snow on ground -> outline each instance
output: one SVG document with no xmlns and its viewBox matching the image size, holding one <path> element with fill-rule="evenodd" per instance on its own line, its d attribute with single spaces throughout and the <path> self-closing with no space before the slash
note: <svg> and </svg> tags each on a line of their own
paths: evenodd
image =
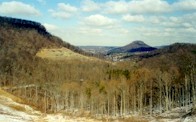
<svg viewBox="0 0 196 122">
<path fill-rule="evenodd" d="M 18 103 L 14 101 L 10 98 L 1 95 L 0 98 L 0 122 L 23 122 L 32 121 L 37 118 L 39 117 L 37 116 L 41 114 L 41 113 L 32 109 L 30 106 Z"/>
<path fill-rule="evenodd" d="M 0 89 L 0 122 L 100 122 L 98 121 L 90 118 L 80 117 L 76 117 L 66 116 L 66 115 L 61 113 L 57 114 L 44 114 L 40 112 L 35 110 L 31 107 L 28 105 L 20 103 L 22 100 L 18 100 L 20 99 Z M 17 101 L 21 101 L 19 102 Z"/>
<path fill-rule="evenodd" d="M 153 118 L 152 118 L 150 122 L 196 122 L 196 115 L 192 115 L 190 116 L 192 106 L 190 105 L 191 106 L 182 107 L 178 107 L 173 109 L 169 111 L 167 111 L 163 113 L 160 115 L 158 115 Z M 187 108 L 187 112 L 186 110 Z"/>
<path fill-rule="evenodd" d="M 49 114 L 44 117 L 42 117 L 38 120 L 35 122 L 43 122 L 41 121 L 48 122 L 102 122 L 100 121 L 89 118 L 81 117 L 72 117 L 64 115 L 61 113 L 58 114 Z"/>
<path fill-rule="evenodd" d="M 68 116 L 62 113 L 52 114 L 44 114 L 40 112 L 35 110 L 31 107 L 29 105 L 23 104 L 22 100 L 0 89 L 0 122 L 101 122 L 101 120 L 96 120 L 91 118 L 81 117 Z M 192 115 L 191 116 L 187 114 L 186 109 L 185 107 L 179 107 L 181 108 L 176 108 L 170 111 L 162 113 L 163 114 L 152 117 L 149 117 L 145 116 L 144 118 L 150 121 L 151 122 L 196 122 L 196 114 Z M 190 109 L 191 107 L 188 108 L 189 111 L 188 111 L 190 114 Z M 118 122 L 118 120 L 115 120 L 115 122 Z"/>
<path fill-rule="evenodd" d="M 183 122 L 196 122 L 196 116 L 188 116 L 190 117 L 186 117 Z"/>
</svg>

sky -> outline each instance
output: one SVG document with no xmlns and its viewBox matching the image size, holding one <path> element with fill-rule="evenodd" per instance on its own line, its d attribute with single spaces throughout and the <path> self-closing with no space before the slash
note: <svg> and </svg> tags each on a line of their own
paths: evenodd
<svg viewBox="0 0 196 122">
<path fill-rule="evenodd" d="M 122 46 L 130 43 L 136 40 L 141 40 L 150 45 L 155 46 L 166 45 L 178 42 L 189 43 L 196 43 L 196 0 L 13 0 L 0 0 L 0 16 L 14 17 L 19 18 L 31 20 L 39 22 L 45 26 L 48 31 L 54 35 L 59 37 L 65 41 L 77 46 L 85 46 L 89 45 L 100 46 Z"/>
</svg>

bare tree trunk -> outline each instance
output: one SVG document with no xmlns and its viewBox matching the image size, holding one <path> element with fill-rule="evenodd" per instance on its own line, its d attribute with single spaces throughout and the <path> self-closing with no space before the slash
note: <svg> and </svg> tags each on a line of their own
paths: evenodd
<svg viewBox="0 0 196 122">
<path fill-rule="evenodd" d="M 134 113 L 136 113 L 136 102 L 137 96 L 135 86 L 134 87 L 134 91 L 133 89 L 134 93 L 133 97 L 134 101 L 133 99 L 134 103 Z"/>
<path fill-rule="evenodd" d="M 74 106 L 74 97 L 72 92 L 71 91 L 70 98 L 70 102 L 71 110 L 73 110 Z"/>
<path fill-rule="evenodd" d="M 125 116 L 126 112 L 126 102 L 125 91 L 123 89 L 123 104 L 124 102 L 123 107 L 124 112 L 123 112 Z"/>
<path fill-rule="evenodd" d="M 150 116 L 152 116 L 152 106 L 153 108 L 152 103 L 152 79 L 151 81 L 151 85 L 150 98 Z"/>
<path fill-rule="evenodd" d="M 66 91 L 66 109 L 70 108 L 69 101 L 69 93 L 70 92 Z"/>
<path fill-rule="evenodd" d="M 32 88 L 29 88 L 29 97 L 31 100 L 32 96 Z"/>
<path fill-rule="evenodd" d="M 93 114 L 94 106 L 94 102 L 92 98 L 91 102 L 91 106 L 90 109 Z"/>
<path fill-rule="evenodd" d="M 83 109 L 84 107 L 84 98 L 83 93 L 81 93 L 80 98 L 80 109 Z"/>
<path fill-rule="evenodd" d="M 25 99 L 27 96 L 27 89 L 28 88 L 24 87 L 25 91 Z"/>
<path fill-rule="evenodd" d="M 166 100 L 165 98 L 166 102 L 165 100 L 165 107 L 167 112 L 169 108 L 168 109 L 169 105 L 168 106 L 169 102 L 169 97 L 168 99 L 169 96 L 168 91 L 169 93 L 168 89 L 168 85 L 166 80 L 165 83 L 166 90 L 165 88 L 166 92 Z"/>
<path fill-rule="evenodd" d="M 162 112 L 162 79 L 159 83 L 160 91 L 159 96 L 159 100 L 160 104 L 159 102 L 160 106 L 160 115 Z"/>
<path fill-rule="evenodd" d="M 114 116 L 116 116 L 116 93 L 114 93 L 114 100 L 113 98 L 114 104 L 113 108 L 114 110 Z"/>
<path fill-rule="evenodd" d="M 122 99 L 123 95 L 123 92 L 121 90 L 121 95 L 120 108 L 120 116 L 122 116 L 123 106 L 123 97 Z"/>
<path fill-rule="evenodd" d="M 140 115 L 144 114 L 143 113 L 143 83 L 141 83 L 140 86 Z"/>
<path fill-rule="evenodd" d="M 46 113 L 47 106 L 46 103 L 46 90 L 44 93 L 44 113 Z"/>
<path fill-rule="evenodd" d="M 185 106 L 185 90 L 182 86 L 182 95 L 183 107 Z"/>
<path fill-rule="evenodd" d="M 194 78 L 195 75 L 194 74 L 195 71 L 193 70 L 195 70 L 193 66 L 193 69 L 191 71 L 191 78 L 192 86 L 193 100 L 193 109 L 196 109 L 196 93 L 195 89 L 196 85 L 195 82 L 196 82 Z"/>
<path fill-rule="evenodd" d="M 171 110 L 171 86 L 168 85 L 168 110 Z"/>
<path fill-rule="evenodd" d="M 188 112 L 188 96 L 189 98 L 188 89 L 188 80 L 186 74 L 185 76 L 185 94 L 186 92 L 185 97 L 185 102 L 186 112 Z"/>
<path fill-rule="evenodd" d="M 110 112 L 110 106 L 109 95 L 108 96 L 107 100 L 108 98 L 107 103 L 107 112 L 109 118 Z"/>
<path fill-rule="evenodd" d="M 38 98 L 38 94 L 37 85 L 35 88 L 35 102 L 37 105 Z"/>
</svg>

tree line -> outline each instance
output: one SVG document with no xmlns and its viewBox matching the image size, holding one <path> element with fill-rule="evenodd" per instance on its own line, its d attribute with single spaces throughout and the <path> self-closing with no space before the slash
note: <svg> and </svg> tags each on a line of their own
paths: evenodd
<svg viewBox="0 0 196 122">
<path fill-rule="evenodd" d="M 186 59 L 178 62 L 180 64 L 170 64 L 166 65 L 163 60 L 157 60 L 157 65 L 152 66 L 144 61 L 136 64 L 129 62 L 121 62 L 115 65 L 108 63 L 96 61 L 88 61 L 72 60 L 64 62 L 65 61 L 53 61 L 47 60 L 35 61 L 31 67 L 28 63 L 27 67 L 20 66 L 12 72 L 10 82 L 4 85 L 28 84 L 32 83 L 39 87 L 30 89 L 24 94 L 30 94 L 24 97 L 36 100 L 40 100 L 33 103 L 45 112 L 56 112 L 64 110 L 68 112 L 79 111 L 89 111 L 92 115 L 109 116 L 123 116 L 132 114 L 147 115 L 161 114 L 163 112 L 171 110 L 172 108 L 181 107 L 185 107 L 187 112 L 191 109 L 195 111 L 196 103 L 196 95 L 195 88 L 196 90 L 195 77 L 196 77 L 195 60 L 191 59 L 189 60 L 187 56 Z M 20 90 L 16 90 L 12 93 L 17 94 Z"/>
<path fill-rule="evenodd" d="M 176 107 L 186 107 L 188 113 L 190 106 L 195 111 L 196 93 L 195 91 L 196 87 L 196 67 L 195 45 L 192 45 L 187 48 L 182 48 L 180 44 L 174 48 L 168 49 L 168 53 L 164 52 L 148 58 L 137 61 L 128 61 L 115 63 L 98 60 L 62 60 L 58 61 L 43 59 L 36 57 L 36 53 L 43 48 L 53 48 L 68 47 L 68 48 L 81 53 L 80 50 L 69 44 L 63 42 L 59 39 L 53 36 L 45 36 L 41 34 L 36 30 L 32 29 L 24 29 L 13 27 L 8 22 L 8 25 L 0 25 L 0 86 L 18 87 L 33 84 L 37 87 L 28 87 L 24 89 L 13 89 L 9 92 L 29 100 L 41 110 L 47 112 L 57 112 L 61 110 L 70 111 L 89 111 L 92 115 L 111 116 L 121 116 L 133 114 L 147 114 L 151 115 L 164 112 Z M 0 21 L 5 21 L 1 18 L 0 16 Z M 25 90 L 25 94 L 21 92 Z"/>
</svg>

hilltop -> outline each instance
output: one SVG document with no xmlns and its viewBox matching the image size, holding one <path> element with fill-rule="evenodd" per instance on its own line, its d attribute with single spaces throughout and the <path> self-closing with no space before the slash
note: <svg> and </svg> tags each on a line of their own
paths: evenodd
<svg viewBox="0 0 196 122">
<path fill-rule="evenodd" d="M 87 53 L 86 53 L 77 47 L 74 46 L 64 41 L 57 37 L 50 34 L 41 23 L 31 21 L 7 17 L 2 17 L 0 16 L 0 41 L 1 50 L 7 50 L 8 54 L 11 50 L 15 50 L 15 53 L 18 53 L 19 51 L 23 51 L 30 54 L 35 55 L 40 49 L 45 48 L 57 48 L 64 47 L 69 49 L 73 51 L 74 52 L 79 53 L 85 55 L 92 55 Z"/>
<path fill-rule="evenodd" d="M 92 57 L 92 54 L 83 51 L 77 47 L 70 44 L 51 34 L 46 30 L 44 26 L 37 22 L 32 21 L 13 18 L 5 17 L 0 17 L 0 56 L 0 71 L 1 75 L 0 76 L 0 80 L 2 80 L 1 84 L 6 85 L 10 84 L 11 81 L 13 85 L 19 83 L 23 83 L 29 81 L 34 82 L 39 79 L 34 79 L 39 73 L 43 72 L 43 75 L 45 74 L 44 69 L 50 70 L 47 64 L 50 62 L 54 65 L 63 65 L 59 63 L 74 62 L 76 63 L 72 65 L 74 67 L 78 65 L 82 65 L 81 61 L 85 59 L 86 61 L 91 60 L 93 64 L 93 62 L 100 62 L 97 58 Z M 33 79 L 25 79 L 29 77 Z M 40 81 L 41 79 L 42 75 L 40 75 Z M 52 71 L 51 74 L 55 74 Z"/>
<path fill-rule="evenodd" d="M 145 52 L 154 50 L 157 49 L 146 44 L 142 41 L 133 41 L 133 42 L 129 44 L 122 47 L 120 47 L 113 49 L 108 52 L 108 54 L 119 53 L 130 53 L 141 52 Z"/>
<path fill-rule="evenodd" d="M 28 20 L 16 19 L 18 18 L 4 17 L 0 16 L 0 19 L 1 27 L 11 27 L 23 29 L 30 29 L 28 30 L 33 29 L 35 30 L 39 33 L 45 35 L 51 36 L 51 34 L 47 32 L 44 26 L 40 23 Z"/>
</svg>

